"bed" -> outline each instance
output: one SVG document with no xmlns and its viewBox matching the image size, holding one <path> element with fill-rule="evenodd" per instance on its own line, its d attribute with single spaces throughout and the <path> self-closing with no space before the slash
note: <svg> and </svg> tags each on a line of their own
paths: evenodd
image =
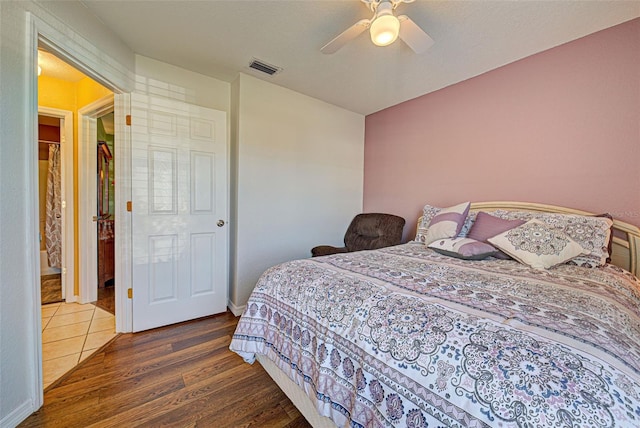
<svg viewBox="0 0 640 428">
<path fill-rule="evenodd" d="M 371 427 L 419 427 L 434 426 L 621 427 L 640 426 L 640 281 L 639 228 L 617 220 L 608 220 L 609 231 L 602 230 L 606 244 L 596 240 L 587 223 L 597 216 L 583 211 L 534 203 L 491 202 L 470 204 L 453 237 L 471 235 L 487 216 L 519 224 L 499 235 L 518 236 L 518 245 L 526 247 L 542 235 L 523 233 L 535 226 L 545 229 L 563 228 L 584 251 L 552 267 L 540 268 L 513 259 L 495 254 L 477 261 L 453 257 L 445 251 L 435 251 L 420 240 L 436 230 L 438 211 L 426 208 L 419 222 L 415 241 L 389 248 L 292 261 L 271 268 L 263 274 L 248 301 L 229 348 L 250 363 L 258 361 L 314 427 L 336 426 Z M 510 251 L 503 244 L 495 248 Z M 487 243 L 499 242 L 494 236 Z"/>
</svg>

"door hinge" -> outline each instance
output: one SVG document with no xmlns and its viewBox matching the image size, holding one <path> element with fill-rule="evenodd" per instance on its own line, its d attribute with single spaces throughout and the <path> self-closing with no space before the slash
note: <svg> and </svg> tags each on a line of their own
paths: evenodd
<svg viewBox="0 0 640 428">
<path fill-rule="evenodd" d="M 132 211 L 132 201 L 127 201 L 126 206 L 127 211 L 130 212 Z"/>
<path fill-rule="evenodd" d="M 127 126 L 131 126 L 131 115 L 126 115 L 125 120 L 126 118 L 126 124 Z"/>
<path fill-rule="evenodd" d="M 127 290 L 127 294 L 129 299 L 132 299 L 133 291 L 132 293 L 132 288 L 128 288 Z"/>
</svg>

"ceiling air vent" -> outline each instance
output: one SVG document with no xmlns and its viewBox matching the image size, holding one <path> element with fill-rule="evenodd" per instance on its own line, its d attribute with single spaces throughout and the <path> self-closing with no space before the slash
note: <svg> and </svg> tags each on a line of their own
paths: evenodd
<svg viewBox="0 0 640 428">
<path fill-rule="evenodd" d="M 262 72 L 272 76 L 282 71 L 282 68 L 268 64 L 260 60 L 254 58 L 249 65 L 249 68 Z"/>
</svg>

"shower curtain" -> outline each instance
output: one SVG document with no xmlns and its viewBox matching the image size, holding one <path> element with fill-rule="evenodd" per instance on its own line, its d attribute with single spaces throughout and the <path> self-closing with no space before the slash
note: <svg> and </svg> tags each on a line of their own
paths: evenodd
<svg viewBox="0 0 640 428">
<path fill-rule="evenodd" d="M 61 179 L 60 156 L 60 149 L 58 144 L 50 144 L 49 149 L 49 153 L 47 183 L 46 206 L 45 242 L 48 258 L 49 266 L 57 268 L 61 268 L 62 237 L 61 210 Z"/>
</svg>

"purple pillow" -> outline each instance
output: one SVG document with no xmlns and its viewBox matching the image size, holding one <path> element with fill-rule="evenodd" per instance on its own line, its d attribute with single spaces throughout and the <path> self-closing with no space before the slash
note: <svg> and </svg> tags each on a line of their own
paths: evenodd
<svg viewBox="0 0 640 428">
<path fill-rule="evenodd" d="M 474 223 L 466 237 L 482 242 L 487 242 L 488 239 L 526 223 L 526 220 L 507 220 L 496 217 L 484 212 L 478 212 Z M 511 257 L 502 251 L 500 251 L 493 256 L 500 259 L 511 259 Z"/>
<path fill-rule="evenodd" d="M 446 238 L 437 240 L 427 246 L 430 248 L 441 254 L 467 260 L 481 260 L 494 255 L 499 251 L 490 244 L 467 238 L 458 237 L 456 238 Z"/>
</svg>

